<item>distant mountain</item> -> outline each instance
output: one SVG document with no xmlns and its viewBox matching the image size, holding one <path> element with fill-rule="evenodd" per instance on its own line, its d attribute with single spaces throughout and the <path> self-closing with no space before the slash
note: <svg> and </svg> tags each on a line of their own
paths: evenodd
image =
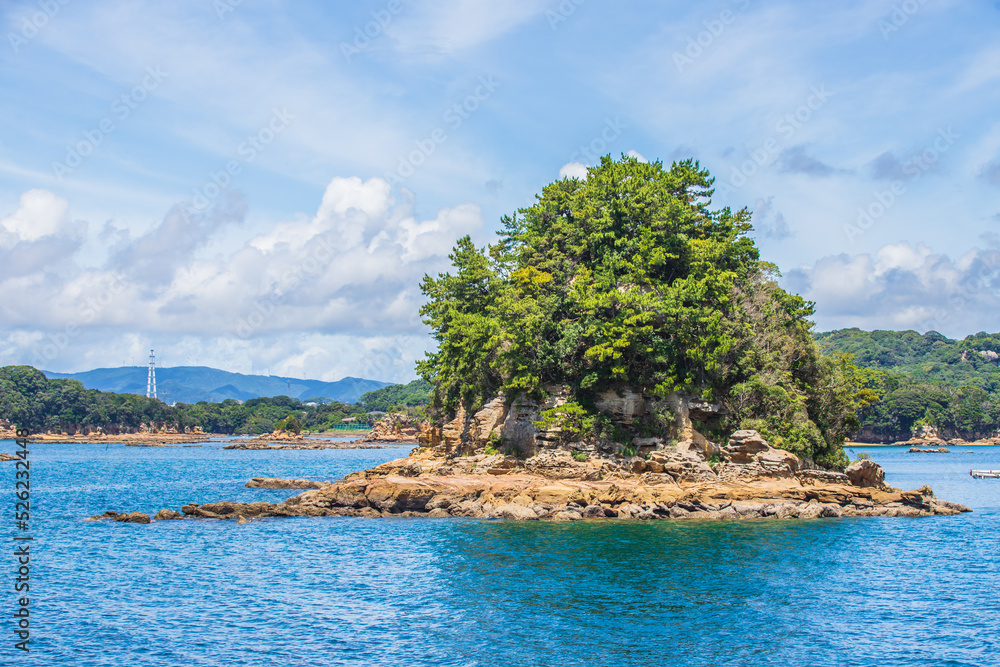
<svg viewBox="0 0 1000 667">
<path fill-rule="evenodd" d="M 160 399 L 168 403 L 178 402 L 192 404 L 200 401 L 219 402 L 231 398 L 243 401 L 251 398 L 284 395 L 302 400 L 309 398 L 323 398 L 344 402 L 355 402 L 366 392 L 377 390 L 392 383 L 349 377 L 333 382 L 273 376 L 247 375 L 201 366 L 181 366 L 156 368 L 157 392 Z M 148 369 L 143 367 L 98 368 L 78 373 L 42 372 L 50 379 L 72 379 L 80 381 L 87 389 L 145 395 Z"/>
</svg>

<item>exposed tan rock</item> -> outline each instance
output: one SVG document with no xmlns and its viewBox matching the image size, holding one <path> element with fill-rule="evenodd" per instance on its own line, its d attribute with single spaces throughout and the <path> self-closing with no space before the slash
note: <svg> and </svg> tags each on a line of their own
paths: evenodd
<svg viewBox="0 0 1000 667">
<path fill-rule="evenodd" d="M 868 459 L 863 459 L 850 464 L 845 471 L 847 477 L 853 485 L 860 487 L 872 487 L 881 489 L 886 488 L 885 481 L 885 474 L 882 468 L 872 460 Z"/>
<path fill-rule="evenodd" d="M 314 481 L 303 479 L 287 479 L 277 478 L 255 477 L 244 485 L 249 488 L 284 489 L 318 489 L 331 483 L 329 482 Z"/>
</svg>

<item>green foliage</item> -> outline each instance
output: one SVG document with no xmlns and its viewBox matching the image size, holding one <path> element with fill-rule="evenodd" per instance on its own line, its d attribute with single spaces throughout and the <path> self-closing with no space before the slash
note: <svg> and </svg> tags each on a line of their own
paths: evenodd
<svg viewBox="0 0 1000 667">
<path fill-rule="evenodd" d="M 383 412 L 407 412 L 408 408 L 419 408 L 427 405 L 430 401 L 432 386 L 421 378 L 404 385 L 390 385 L 362 395 L 359 401 L 361 408 L 366 412 L 378 411 Z"/>
<path fill-rule="evenodd" d="M 543 413 L 539 428 L 559 427 L 567 442 L 593 433 L 600 440 L 627 441 L 643 428 L 662 431 L 667 419 L 643 422 L 622 432 L 596 414 L 592 401 L 599 390 L 626 385 L 660 397 L 677 390 L 731 406 L 729 421 L 718 427 L 729 431 L 758 421 L 788 447 L 814 459 L 839 460 L 840 442 L 854 424 L 856 407 L 865 402 L 848 358 L 823 360 L 809 332 L 813 305 L 777 286 L 774 266 L 762 262 L 751 238 L 750 212 L 710 209 L 713 179 L 692 159 L 665 166 L 624 156 L 619 162 L 606 157 L 582 179 L 563 179 L 546 186 L 534 205 L 503 219 L 498 241 L 487 248 L 477 248 L 468 236 L 459 240 L 451 257 L 454 271 L 423 279 L 422 290 L 428 299 L 421 312 L 439 347 L 418 364 L 418 371 L 434 388 L 434 407 L 450 417 L 460 406 L 471 412 L 501 391 L 510 401 L 521 394 L 540 398 L 549 383 L 570 387 L 574 409 Z"/>
<path fill-rule="evenodd" d="M 277 428 L 295 432 L 324 430 L 341 423 L 345 417 L 355 417 L 358 423 L 372 423 L 376 417 L 367 413 L 384 400 L 406 410 L 416 410 L 428 400 L 426 383 L 418 381 L 405 385 L 392 385 L 366 395 L 366 401 L 351 405 L 336 402 L 312 407 L 287 396 L 253 398 L 244 403 L 231 399 L 217 403 L 199 402 L 192 405 L 179 403 L 172 407 L 158 400 L 132 394 L 118 394 L 85 389 L 77 380 L 49 380 L 40 371 L 28 366 L 8 366 L 0 368 L 0 418 L 35 432 L 54 430 L 70 432 L 99 429 L 109 433 L 135 432 L 142 427 L 189 429 L 199 427 L 205 432 L 227 434 L 253 434 L 270 432 Z"/>
<path fill-rule="evenodd" d="M 497 454 L 501 451 L 492 444 L 487 444 L 483 452 L 487 455 L 493 455 Z"/>
<path fill-rule="evenodd" d="M 572 455 L 573 459 L 580 462 L 584 462 L 588 459 L 586 453 L 577 451 L 573 451 L 571 455 Z"/>
<path fill-rule="evenodd" d="M 949 339 L 934 331 L 922 335 L 912 331 L 862 331 L 856 328 L 816 334 L 819 345 L 831 352 L 848 352 L 854 355 L 853 361 L 859 366 L 858 373 L 867 375 L 867 385 L 871 392 L 870 400 L 858 410 L 860 437 L 869 440 L 899 440 L 908 438 L 914 430 L 924 425 L 934 427 L 945 437 L 980 438 L 995 434 L 1000 428 L 1000 360 L 989 353 L 1000 351 L 1000 334 L 977 333 L 960 340 Z"/>
<path fill-rule="evenodd" d="M 632 457 L 637 456 L 638 452 L 637 448 L 633 445 L 629 445 L 622 448 L 621 452 L 622 456 L 627 457 Z"/>
<path fill-rule="evenodd" d="M 567 443 L 581 440 L 593 433 L 595 424 L 594 418 L 581 406 L 577 403 L 570 401 L 563 405 L 539 412 L 540 420 L 533 423 L 540 430 L 558 430 L 561 442 Z"/>
<path fill-rule="evenodd" d="M 289 432 L 293 432 L 298 435 L 302 430 L 302 425 L 298 415 L 290 415 L 283 419 L 282 419 L 275 423 L 275 429 Z"/>
</svg>

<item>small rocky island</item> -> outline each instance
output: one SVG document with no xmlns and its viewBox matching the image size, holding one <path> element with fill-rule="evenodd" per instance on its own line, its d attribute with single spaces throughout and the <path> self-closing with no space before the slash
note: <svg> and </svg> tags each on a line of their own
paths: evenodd
<svg viewBox="0 0 1000 667">
<path fill-rule="evenodd" d="M 246 519 L 272 517 L 466 517 L 527 520 L 576 521 L 586 519 L 780 519 L 867 516 L 905 516 L 951 515 L 971 511 L 965 506 L 938 499 L 928 487 L 905 492 L 885 485 L 883 470 L 869 459 L 850 464 L 844 473 L 821 470 L 792 453 L 772 447 L 755 430 L 736 431 L 721 448 L 698 433 L 689 415 L 712 406 L 674 395 L 677 418 L 671 433 L 682 438 L 674 443 L 653 437 L 639 442 L 634 456 L 620 456 L 597 450 L 587 451 L 559 444 L 559 433 L 537 429 L 534 424 L 547 403 L 523 401 L 507 407 L 499 397 L 472 416 L 461 415 L 441 428 L 421 433 L 423 443 L 408 456 L 352 475 L 337 483 L 311 483 L 317 487 L 280 503 L 237 503 L 228 501 L 185 505 L 180 511 L 162 510 L 155 518 Z M 641 395 L 608 393 L 602 405 L 622 419 L 646 406 Z M 499 439 L 535 449 L 530 457 L 487 452 Z M 307 481 L 255 480 L 247 485 L 265 488 L 303 488 Z M 145 513 L 109 513 L 91 518 L 148 523 Z"/>
<path fill-rule="evenodd" d="M 751 237 L 750 210 L 710 209 L 714 179 L 692 159 L 666 166 L 623 155 L 620 161 L 606 157 L 583 178 L 563 178 L 546 186 L 534 205 L 503 219 L 496 243 L 479 249 L 468 235 L 456 242 L 450 272 L 424 278 L 420 289 L 428 299 L 419 311 L 438 346 L 417 364 L 417 372 L 434 387 L 427 424 L 374 429 L 374 437 L 404 433 L 420 442 L 410 455 L 279 502 L 190 504 L 180 509 L 185 516 L 207 519 L 308 516 L 365 516 L 485 517 L 524 520 L 793 518 L 957 514 L 969 508 L 937 499 L 928 487 L 906 492 L 886 486 L 883 472 L 872 460 L 849 461 L 843 448 L 844 439 L 858 429 L 857 413 L 879 397 L 847 355 L 823 355 L 810 333 L 813 304 L 779 287 L 777 267 L 763 260 Z"/>
</svg>

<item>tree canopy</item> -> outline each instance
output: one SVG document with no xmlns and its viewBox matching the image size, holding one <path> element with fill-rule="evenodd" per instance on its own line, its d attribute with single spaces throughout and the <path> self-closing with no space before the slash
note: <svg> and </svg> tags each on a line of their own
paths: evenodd
<svg viewBox="0 0 1000 667">
<path fill-rule="evenodd" d="M 719 428 L 757 427 L 784 447 L 837 466 L 844 461 L 840 443 L 851 426 L 859 399 L 853 367 L 846 359 L 822 359 L 809 333 L 812 304 L 777 287 L 775 267 L 762 262 L 752 238 L 749 210 L 711 209 L 713 178 L 692 159 L 665 166 L 624 156 L 619 161 L 606 157 L 582 179 L 564 178 L 545 187 L 534 205 L 504 218 L 496 243 L 478 249 L 468 236 L 459 240 L 451 256 L 453 271 L 424 279 L 422 289 L 428 300 L 421 311 L 439 346 L 418 364 L 418 372 L 435 387 L 435 407 L 451 414 L 460 406 L 473 410 L 501 390 L 509 400 L 520 394 L 540 396 L 549 383 L 568 386 L 580 404 L 592 410 L 596 391 L 628 385 L 659 397 L 678 390 L 727 405 L 729 417 Z"/>
</svg>

